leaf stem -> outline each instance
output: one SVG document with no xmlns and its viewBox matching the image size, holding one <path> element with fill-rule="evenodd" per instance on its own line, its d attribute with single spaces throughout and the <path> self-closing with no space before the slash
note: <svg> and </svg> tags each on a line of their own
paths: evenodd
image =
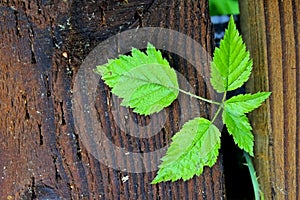
<svg viewBox="0 0 300 200">
<path fill-rule="evenodd" d="M 222 106 L 219 106 L 218 109 L 215 114 L 212 120 L 211 121 L 213 124 L 215 120 L 219 114 L 222 109 Z"/>
<path fill-rule="evenodd" d="M 215 120 L 219 114 L 223 107 L 224 106 L 222 106 L 224 102 L 226 99 L 226 92 L 227 94 L 226 90 L 225 93 L 223 95 L 222 101 L 219 105 L 218 109 L 215 114 L 212 120 L 211 121 L 213 124 Z"/>
<path fill-rule="evenodd" d="M 202 97 L 196 95 L 186 91 L 179 88 L 176 88 L 176 89 L 185 94 L 195 98 L 199 99 L 208 103 L 215 104 L 220 106 L 222 104 L 220 102 L 216 102 Z"/>
<path fill-rule="evenodd" d="M 223 95 L 222 102 L 222 104 L 226 101 L 227 91 L 225 91 Z"/>
<path fill-rule="evenodd" d="M 260 189 L 255 170 L 251 159 L 248 153 L 244 151 L 244 156 L 246 160 L 247 164 L 250 174 L 253 187 L 254 190 L 255 200 L 262 200 L 264 199 L 263 195 L 264 196 L 262 191 Z"/>
</svg>

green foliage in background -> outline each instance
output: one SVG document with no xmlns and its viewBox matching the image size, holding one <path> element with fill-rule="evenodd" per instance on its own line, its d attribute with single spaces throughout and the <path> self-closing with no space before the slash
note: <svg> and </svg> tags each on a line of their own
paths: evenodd
<svg viewBox="0 0 300 200">
<path fill-rule="evenodd" d="M 239 9 L 238 0 L 209 0 L 209 6 L 210 14 L 211 16 L 224 15 L 234 14 L 233 15 L 239 14 Z"/>
</svg>

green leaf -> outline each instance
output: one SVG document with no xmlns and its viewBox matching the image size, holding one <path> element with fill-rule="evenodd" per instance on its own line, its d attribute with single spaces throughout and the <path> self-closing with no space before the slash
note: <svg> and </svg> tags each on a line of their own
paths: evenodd
<svg viewBox="0 0 300 200">
<path fill-rule="evenodd" d="M 239 148 L 243 149 L 247 152 L 252 156 L 253 156 L 254 137 L 252 133 L 251 132 L 252 128 L 245 114 L 237 115 L 235 115 L 235 111 L 225 106 L 222 116 L 223 122 L 225 124 L 230 135 L 232 135 L 235 143 L 239 146 Z"/>
<path fill-rule="evenodd" d="M 270 96 L 271 92 L 257 92 L 259 93 L 251 94 L 243 94 L 236 96 L 234 96 L 226 101 L 225 102 L 225 107 L 230 110 L 233 114 L 238 115 L 245 113 L 248 113 L 259 107 L 266 99 Z"/>
<path fill-rule="evenodd" d="M 257 108 L 270 96 L 271 92 L 259 92 L 254 94 L 242 94 L 231 98 L 224 102 L 223 121 L 227 128 L 229 133 L 232 135 L 235 142 L 241 149 L 243 149 L 251 155 L 253 156 L 253 152 L 254 140 L 253 134 L 251 132 L 252 129 L 247 117 L 246 117 L 245 113 L 248 113 Z"/>
<path fill-rule="evenodd" d="M 240 87 L 248 80 L 251 73 L 252 67 L 252 60 L 250 59 L 250 55 L 246 48 L 245 44 L 243 43 L 242 38 L 236 28 L 233 17 L 231 16 L 229 21 L 228 28 L 225 32 L 224 39 L 220 43 L 220 48 L 216 48 L 214 53 L 213 60 L 211 63 L 211 83 L 215 90 L 219 92 L 222 92 L 234 90 Z"/>
<path fill-rule="evenodd" d="M 148 43 L 147 47 L 146 54 L 135 48 L 132 48 L 132 56 L 121 55 L 119 58 L 115 59 L 109 59 L 107 64 L 102 65 L 96 67 L 95 72 L 101 75 L 103 80 L 105 80 L 105 83 L 111 87 L 114 87 L 118 82 L 122 75 L 132 69 L 139 66 L 146 64 L 158 64 L 164 66 L 168 68 L 169 64 L 167 60 L 163 58 L 161 53 L 160 51 L 155 49 L 155 48 L 152 44 Z"/>
<path fill-rule="evenodd" d="M 166 60 L 162 58 L 161 52 L 156 50 L 151 44 L 148 44 L 146 54 L 133 47 L 132 56 L 121 56 L 117 59 L 111 60 L 106 64 L 101 66 L 97 66 L 95 72 L 101 74 L 106 84 L 112 87 L 112 93 L 123 99 L 123 100 L 121 105 L 133 108 L 136 113 L 148 115 L 160 111 L 165 107 L 169 106 L 177 97 L 179 92 L 178 87 L 179 89 L 177 78 L 175 71 L 171 68 Z"/>
<path fill-rule="evenodd" d="M 239 14 L 239 7 L 238 0 L 209 0 L 209 8 L 210 14 L 211 16 L 224 15 L 235 14 Z"/>
<path fill-rule="evenodd" d="M 162 164 L 158 167 L 160 168 L 155 179 L 151 182 L 154 184 L 164 181 L 172 180 L 173 181 L 180 179 L 187 180 L 191 178 L 195 175 L 200 175 L 203 171 L 203 167 L 207 166 L 211 167 L 216 162 L 220 145 L 220 138 L 221 134 L 217 127 L 212 124 L 209 120 L 202 118 L 197 117 L 191 120 L 184 124 L 183 128 L 177 133 L 173 136 L 171 144 L 166 154 L 162 159 Z"/>
</svg>

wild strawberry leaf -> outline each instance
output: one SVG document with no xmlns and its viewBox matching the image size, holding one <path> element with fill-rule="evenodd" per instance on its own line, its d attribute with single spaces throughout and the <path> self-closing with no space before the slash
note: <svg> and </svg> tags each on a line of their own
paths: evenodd
<svg viewBox="0 0 300 200">
<path fill-rule="evenodd" d="M 171 68 L 166 60 L 162 58 L 161 52 L 155 49 L 153 45 L 148 44 L 146 54 L 137 49 L 133 48 L 132 52 L 132 56 L 121 56 L 117 59 L 111 60 L 106 64 L 101 66 L 97 66 L 95 72 L 101 74 L 106 84 L 112 87 L 112 93 L 123 99 L 122 104 L 121 105 L 133 108 L 136 113 L 147 115 L 160 111 L 171 104 L 177 97 L 179 92 L 178 87 L 179 89 L 177 78 L 175 71 Z"/>
<path fill-rule="evenodd" d="M 259 92 L 254 94 L 243 94 L 236 96 L 232 97 L 224 102 L 223 121 L 227 128 L 228 132 L 232 135 L 235 142 L 241 149 L 243 149 L 251 155 L 253 156 L 253 152 L 254 138 L 251 132 L 252 128 L 245 113 L 248 113 L 261 106 L 262 102 L 268 98 L 271 93 L 269 92 Z"/>
<path fill-rule="evenodd" d="M 257 92 L 259 93 L 251 94 L 239 94 L 241 95 L 234 96 L 229 99 L 225 101 L 225 107 L 228 109 L 236 115 L 238 115 L 242 113 L 248 113 L 261 106 L 262 103 L 269 97 L 271 93 L 269 92 Z"/>
<path fill-rule="evenodd" d="M 180 179 L 187 180 L 191 178 L 195 175 L 200 175 L 203 171 L 203 167 L 207 166 L 211 167 L 216 162 L 220 145 L 220 138 L 221 134 L 218 128 L 212 124 L 209 120 L 202 118 L 197 117 L 191 120 L 184 124 L 182 129 L 172 137 L 172 142 L 166 154 L 162 159 L 162 164 L 158 167 L 160 168 L 155 178 L 152 182 L 152 184 L 170 180 L 173 181 Z"/>
<path fill-rule="evenodd" d="M 252 128 L 245 114 L 236 115 L 234 110 L 230 110 L 232 109 L 225 107 L 222 116 L 223 122 L 226 126 L 229 133 L 229 134 L 233 136 L 234 141 L 238 146 L 240 148 L 244 150 L 249 153 L 249 155 L 253 156 L 254 137 L 252 133 L 251 132 Z"/>
<path fill-rule="evenodd" d="M 252 61 L 244 43 L 241 36 L 236 28 L 233 17 L 231 16 L 229 21 L 228 28 L 225 32 L 224 38 L 220 43 L 220 48 L 216 48 L 214 52 L 213 60 L 211 63 L 211 83 L 215 90 L 219 92 L 222 92 L 234 90 L 240 87 L 248 80 L 251 73 L 252 67 Z"/>
</svg>

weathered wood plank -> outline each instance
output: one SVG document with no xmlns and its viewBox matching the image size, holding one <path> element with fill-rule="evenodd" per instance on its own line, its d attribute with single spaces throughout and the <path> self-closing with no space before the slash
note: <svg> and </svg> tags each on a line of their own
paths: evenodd
<svg viewBox="0 0 300 200">
<path fill-rule="evenodd" d="M 299 113 L 300 104 L 298 99 L 300 98 L 300 78 L 299 74 L 300 55 L 299 51 L 300 27 L 299 18 L 300 20 L 300 6 L 299 1 L 290 0 L 284 1 L 258 1 L 240 1 L 241 7 L 241 23 L 242 31 L 248 47 L 254 60 L 254 67 L 252 79 L 247 86 L 250 91 L 272 91 L 272 95 L 270 101 L 251 115 L 251 120 L 254 128 L 255 138 L 255 162 L 260 182 L 267 199 L 300 199 L 300 172 L 299 174 L 300 160 L 299 148 L 300 141 L 299 126 L 300 122 Z"/>
</svg>

